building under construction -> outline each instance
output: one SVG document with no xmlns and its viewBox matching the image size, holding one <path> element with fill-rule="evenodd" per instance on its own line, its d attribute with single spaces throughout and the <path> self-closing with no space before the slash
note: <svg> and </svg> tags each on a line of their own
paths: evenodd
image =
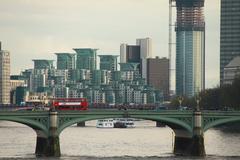
<svg viewBox="0 0 240 160">
<path fill-rule="evenodd" d="M 174 0 L 177 11 L 177 20 L 175 25 L 176 37 L 176 94 L 180 96 L 184 95 L 189 97 L 193 96 L 200 91 L 204 89 L 205 83 L 205 25 L 203 9 L 204 5 L 204 0 Z"/>
</svg>

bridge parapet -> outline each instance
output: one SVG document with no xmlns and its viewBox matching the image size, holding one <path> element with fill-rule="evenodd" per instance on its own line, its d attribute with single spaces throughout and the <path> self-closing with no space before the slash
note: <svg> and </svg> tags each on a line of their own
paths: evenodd
<svg viewBox="0 0 240 160">
<path fill-rule="evenodd" d="M 42 131 L 42 135 L 43 133 L 46 137 L 49 133 L 49 113 L 47 112 L 43 112 L 37 111 L 39 112 L 20 111 L 1 111 L 0 114 L 0 120 L 10 121 L 20 123 L 28 126 L 35 130 L 35 131 L 38 130 Z"/>
<path fill-rule="evenodd" d="M 173 110 L 160 111 L 132 110 L 123 111 L 113 110 L 88 110 L 86 111 L 65 111 L 53 112 L 43 111 L 45 112 L 37 111 L 33 112 L 31 111 L 8 111 L 0 112 L 0 120 L 4 120 L 16 122 L 24 124 L 32 128 L 36 131 L 37 135 L 37 141 L 36 154 L 46 156 L 53 156 L 57 157 L 60 156 L 59 136 L 64 129 L 70 126 L 79 122 L 83 122 L 91 120 L 103 119 L 108 118 L 114 118 L 129 117 L 138 119 L 142 119 L 156 121 L 160 121 L 164 123 L 174 130 L 175 134 L 175 143 L 174 152 L 177 153 L 189 155 L 204 155 L 204 141 L 203 136 L 204 132 L 208 129 L 217 125 L 226 123 L 231 122 L 240 121 L 240 111 L 231 112 L 227 111 L 223 112 L 217 111 L 193 111 L 189 110 L 185 111 Z M 47 147 L 40 147 L 42 146 L 49 146 Z"/>
<path fill-rule="evenodd" d="M 240 121 L 240 111 L 204 111 L 203 114 L 203 130 L 204 132 L 208 130 L 210 128 L 223 124 L 234 122 Z"/>
</svg>

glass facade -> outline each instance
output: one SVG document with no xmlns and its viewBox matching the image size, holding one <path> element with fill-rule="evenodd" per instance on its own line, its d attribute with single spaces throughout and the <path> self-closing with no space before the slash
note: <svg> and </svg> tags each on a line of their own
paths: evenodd
<svg viewBox="0 0 240 160">
<path fill-rule="evenodd" d="M 196 93 L 204 89 L 204 78 L 205 80 L 204 71 L 205 55 L 204 51 L 205 49 L 204 36 L 204 32 L 200 31 L 180 31 L 182 32 L 177 32 L 177 44 L 176 48 L 177 48 L 176 54 L 177 52 L 176 59 L 176 94 L 179 95 L 185 95 L 189 97 L 193 96 Z"/>
<path fill-rule="evenodd" d="M 34 65 L 34 69 L 53 69 L 54 68 L 53 65 L 53 60 L 38 59 L 34 60 L 33 59 Z"/>
<path fill-rule="evenodd" d="M 180 96 L 186 96 L 190 97 L 194 95 L 204 89 L 205 85 L 205 25 L 203 13 L 204 0 L 186 1 L 188 0 L 176 0 L 177 10 L 176 35 L 176 94 Z"/>
<path fill-rule="evenodd" d="M 76 68 L 79 69 L 88 69 L 92 71 L 92 70 L 96 70 L 96 64 L 97 62 L 96 57 L 97 53 L 97 49 L 85 48 L 75 48 L 77 49 L 72 49 L 76 51 L 77 55 Z"/>
<path fill-rule="evenodd" d="M 234 57 L 239 56 L 240 56 L 240 1 L 238 0 L 221 0 L 221 14 L 220 43 L 220 83 L 223 84 L 223 78 L 224 68 Z"/>
<path fill-rule="evenodd" d="M 75 54 L 67 53 L 55 53 L 57 56 L 57 69 L 62 69 L 60 70 L 67 69 L 75 69 L 76 64 L 75 59 Z"/>
<path fill-rule="evenodd" d="M 115 71 L 117 70 L 117 57 L 119 56 L 109 55 L 99 55 L 100 59 L 100 70 L 104 70 Z"/>
</svg>

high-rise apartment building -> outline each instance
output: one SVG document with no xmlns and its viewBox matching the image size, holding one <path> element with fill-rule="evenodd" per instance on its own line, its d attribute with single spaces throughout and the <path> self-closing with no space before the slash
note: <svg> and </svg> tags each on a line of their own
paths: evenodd
<svg viewBox="0 0 240 160">
<path fill-rule="evenodd" d="M 141 72 L 142 78 L 148 79 L 147 78 L 147 58 L 152 58 L 152 39 L 150 38 L 144 38 L 142 39 L 137 39 L 136 41 L 136 45 L 140 46 L 140 51 L 141 67 Z"/>
<path fill-rule="evenodd" d="M 139 70 L 141 74 L 142 78 L 147 78 L 147 58 L 151 58 L 152 56 L 152 40 L 149 38 L 145 38 L 141 39 L 137 39 L 136 41 L 136 45 L 133 45 L 121 44 L 120 49 L 120 63 L 139 63 Z"/>
<path fill-rule="evenodd" d="M 76 54 L 68 53 L 55 53 L 57 56 L 57 69 L 63 70 L 68 69 L 74 69 L 76 68 L 76 64 L 75 57 Z"/>
<path fill-rule="evenodd" d="M 140 46 L 140 50 L 141 58 L 151 58 L 152 56 L 152 39 L 150 38 L 144 38 L 140 39 L 136 39 L 136 45 Z"/>
<path fill-rule="evenodd" d="M 122 72 L 121 75 L 122 80 L 134 80 L 140 78 L 139 73 L 139 63 L 119 63 L 120 67 L 120 71 Z"/>
<path fill-rule="evenodd" d="M 205 24 L 203 10 L 204 4 L 204 0 L 176 0 L 177 14 L 177 20 L 175 29 L 176 33 L 176 94 L 180 96 L 184 95 L 189 97 L 193 96 L 197 93 L 204 89 L 205 83 Z"/>
<path fill-rule="evenodd" d="M 164 98 L 164 100 L 168 100 L 169 98 L 169 85 L 170 81 L 169 72 L 169 59 L 165 58 L 161 58 L 155 57 L 157 58 L 151 58 L 147 59 L 147 82 L 148 84 L 153 86 L 155 90 L 156 89 L 157 89 L 163 92 Z"/>
<path fill-rule="evenodd" d="M 118 66 L 117 60 L 118 56 L 114 55 L 99 55 L 100 59 L 100 70 L 116 71 L 117 69 L 117 64 Z"/>
<path fill-rule="evenodd" d="M 10 52 L 1 49 L 1 41 L 0 43 L 0 104 L 10 104 Z"/>
<path fill-rule="evenodd" d="M 54 68 L 53 65 L 53 60 L 39 59 L 33 59 L 34 65 L 34 69 L 53 69 Z"/>
<path fill-rule="evenodd" d="M 220 39 L 220 83 L 223 84 L 224 72 L 224 67 L 229 64 L 231 60 L 233 60 L 235 56 L 240 56 L 240 0 L 221 0 L 221 18 Z"/>
<path fill-rule="evenodd" d="M 48 70 L 46 69 L 32 69 L 30 70 L 31 72 L 29 79 L 29 90 L 32 92 L 36 92 L 40 89 L 39 88 L 47 87 L 48 75 Z"/>
<path fill-rule="evenodd" d="M 85 48 L 74 48 L 73 50 L 77 53 L 76 68 L 79 69 L 88 69 L 92 71 L 92 70 L 96 70 L 97 56 L 96 58 L 97 54 L 97 49 Z"/>
</svg>

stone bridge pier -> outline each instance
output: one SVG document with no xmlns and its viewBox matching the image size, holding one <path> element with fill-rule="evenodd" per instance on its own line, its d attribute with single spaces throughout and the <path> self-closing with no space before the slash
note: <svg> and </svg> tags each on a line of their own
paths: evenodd
<svg viewBox="0 0 240 160">
<path fill-rule="evenodd" d="M 49 116 L 50 120 L 49 125 L 49 134 L 47 135 L 42 132 L 43 131 L 36 130 L 37 135 L 37 139 L 35 152 L 36 156 L 45 157 L 60 157 L 61 155 L 60 148 L 59 135 L 57 134 L 58 118 L 58 113 L 55 111 L 51 112 L 49 112 Z"/>
<path fill-rule="evenodd" d="M 202 125 L 202 116 L 200 111 L 197 111 L 193 113 L 193 129 L 192 133 L 184 129 L 180 128 L 174 129 L 175 135 L 174 150 L 174 154 L 178 155 L 189 156 L 205 156 L 204 137 L 204 135 Z"/>
</svg>

